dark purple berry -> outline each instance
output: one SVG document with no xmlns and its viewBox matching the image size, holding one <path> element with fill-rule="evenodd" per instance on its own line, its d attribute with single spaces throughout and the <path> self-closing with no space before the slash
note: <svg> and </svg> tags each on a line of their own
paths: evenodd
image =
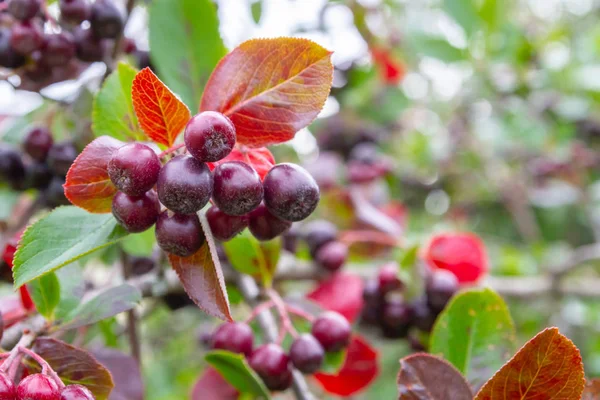
<svg viewBox="0 0 600 400">
<path fill-rule="evenodd" d="M 153 70 L 154 70 L 151 60 L 149 51 L 135 50 L 133 54 L 136 61 L 136 63 L 139 69 L 143 69 L 147 67 Z"/>
<path fill-rule="evenodd" d="M 91 8 L 88 0 L 60 0 L 59 5 L 60 10 L 61 14 L 61 19 L 71 24 L 79 24 L 90 17 Z"/>
<path fill-rule="evenodd" d="M 34 17 L 40 10 L 41 4 L 41 0 L 8 0 L 8 10 L 16 19 L 21 20 L 28 20 Z"/>
<path fill-rule="evenodd" d="M 435 322 L 436 317 L 436 313 L 433 312 L 428 305 L 426 298 L 416 300 L 412 305 L 413 312 L 414 316 L 413 322 L 414 326 L 424 332 L 430 332 Z"/>
<path fill-rule="evenodd" d="M 300 231 L 297 225 L 292 224 L 289 230 L 286 231 L 282 236 L 283 241 L 282 245 L 285 250 L 293 254 L 297 253 L 298 246 L 298 242 L 300 235 Z"/>
<path fill-rule="evenodd" d="M 181 155 L 172 159 L 163 166 L 159 174 L 157 184 L 158 195 L 161 203 L 171 211 L 182 214 L 191 214 L 195 213 L 206 205 L 210 199 L 213 187 L 213 177 L 207 165 L 188 155 Z"/>
<path fill-rule="evenodd" d="M 48 153 L 47 162 L 54 174 L 65 177 L 70 167 L 79 153 L 72 142 L 68 141 L 53 144 Z"/>
<path fill-rule="evenodd" d="M 261 346 L 255 350 L 249 360 L 249 364 L 254 371 L 261 377 L 267 388 L 273 391 L 282 391 L 287 389 L 291 386 L 292 380 L 292 374 L 289 357 L 279 345 L 273 343 L 269 343 Z"/>
<path fill-rule="evenodd" d="M 334 272 L 340 269 L 346 262 L 348 255 L 348 246 L 342 242 L 336 241 L 332 241 L 322 246 L 317 252 L 315 260 L 319 266 L 331 272 Z"/>
<path fill-rule="evenodd" d="M 406 337 L 414 317 L 414 313 L 410 305 L 404 303 L 403 299 L 399 298 L 396 298 L 387 300 L 383 306 L 381 317 L 381 328 L 384 335 L 389 338 L 397 338 Z"/>
<path fill-rule="evenodd" d="M 232 161 L 220 164 L 213 171 L 214 180 L 213 199 L 216 205 L 225 213 L 231 215 L 243 215 L 248 213 L 257 208 L 261 202 L 263 197 L 263 186 L 257 173 L 251 166 L 243 162 L 237 161 Z"/>
<path fill-rule="evenodd" d="M 95 400 L 95 398 L 90 390 L 86 386 L 76 384 L 72 384 L 67 386 L 62 390 L 60 400 Z"/>
<path fill-rule="evenodd" d="M 159 245 L 164 251 L 182 257 L 187 257 L 193 254 L 199 250 L 206 240 L 197 215 L 195 214 L 188 215 L 180 214 L 175 214 L 169 215 L 170 211 L 163 211 L 159 216 L 156 226 L 156 238 Z"/>
<path fill-rule="evenodd" d="M 251 355 L 253 348 L 253 332 L 249 325 L 239 322 L 233 322 L 231 323 L 224 323 L 217 328 L 212 335 L 212 349 L 218 349 L 225 350 L 236 353 L 243 354 L 248 357 Z"/>
<path fill-rule="evenodd" d="M 385 264 L 379 268 L 378 274 L 377 279 L 378 277 L 379 285 L 380 289 L 383 294 L 396 290 L 402 289 L 403 285 L 402 281 L 398 278 L 398 266 L 395 262 L 390 262 Z"/>
<path fill-rule="evenodd" d="M 338 228 L 332 223 L 325 220 L 316 220 L 307 224 L 304 229 L 304 238 L 309 248 L 310 253 L 313 258 L 315 257 L 318 250 L 324 245 L 336 239 L 338 234 Z"/>
<path fill-rule="evenodd" d="M 114 216 L 117 220 L 128 232 L 133 233 L 143 232 L 153 226 L 157 221 L 160 210 L 160 205 L 155 191 L 151 190 L 139 196 L 130 196 L 122 192 L 117 192 L 112 201 L 112 211 Z"/>
<path fill-rule="evenodd" d="M 116 39 L 121 33 L 124 26 L 124 20 L 122 14 L 111 0 L 97 0 L 92 6 L 90 20 L 91 28 L 97 38 L 102 39 Z"/>
<path fill-rule="evenodd" d="M 446 305 L 459 288 L 459 283 L 457 277 L 451 272 L 446 270 L 438 269 L 432 272 L 427 282 L 426 287 L 427 301 L 432 310 L 438 312 L 444 309 Z"/>
<path fill-rule="evenodd" d="M 19 400 L 60 400 L 60 392 L 57 384 L 53 379 L 46 375 L 40 374 L 34 374 L 26 377 L 20 382 L 17 388 L 17 396 Z"/>
<path fill-rule="evenodd" d="M 363 298 L 364 302 L 361 317 L 361 323 L 369 325 L 373 325 L 379 322 L 382 306 L 384 302 L 384 297 L 380 291 L 379 284 L 377 279 L 370 279 L 365 282 L 363 290 Z"/>
<path fill-rule="evenodd" d="M 292 223 L 281 219 L 275 216 L 268 210 L 264 204 L 260 204 L 256 209 L 249 214 L 249 229 L 255 238 L 262 241 L 266 241 L 271 240 L 285 232 L 291 227 Z"/>
<path fill-rule="evenodd" d="M 108 164 L 108 175 L 115 186 L 121 191 L 129 195 L 138 196 L 151 189 L 157 182 L 162 165 L 156 153 L 149 147 L 141 143 L 134 142 L 125 145 L 119 148 L 113 155 Z"/>
<path fill-rule="evenodd" d="M 263 182 L 264 190 L 264 200 L 267 207 L 272 213 L 282 219 L 290 221 L 299 221 L 308 217 L 316 208 L 318 204 L 320 196 L 319 188 L 317 184 L 310 174 L 300 166 L 289 163 L 275 165 L 265 177 Z"/>
<path fill-rule="evenodd" d="M 13 148 L 2 146 L 0 149 L 0 175 L 3 181 L 7 182 L 14 187 L 18 187 L 24 179 L 26 175 L 26 169 L 20 152 Z"/>
<path fill-rule="evenodd" d="M 311 333 L 319 342 L 327 352 L 332 352 L 339 351 L 348 346 L 351 334 L 351 326 L 345 317 L 336 312 L 328 311 L 319 316 L 313 323 Z"/>
<path fill-rule="evenodd" d="M 212 111 L 206 111 L 198 114 L 191 118 L 186 127 L 184 133 L 184 138 L 187 149 L 191 155 L 203 162 L 213 162 L 218 161 L 226 157 L 232 150 L 236 142 L 236 134 L 234 125 L 226 116 L 220 113 Z"/>
<path fill-rule="evenodd" d="M 206 217 L 211 229 L 213 236 L 220 241 L 226 241 L 230 240 L 245 229 L 249 223 L 249 216 L 232 216 L 224 213 L 217 206 L 212 206 L 206 213 Z"/>
<path fill-rule="evenodd" d="M 79 28 L 74 31 L 74 38 L 76 49 L 76 55 L 79 60 L 86 62 L 99 62 L 104 60 L 107 53 L 108 43 L 105 39 L 97 39 L 92 33 L 91 29 L 83 29 Z"/>
<path fill-rule="evenodd" d="M 13 69 L 24 65 L 26 61 L 25 57 L 14 50 L 11 44 L 11 30 L 7 28 L 2 28 L 0 31 L 0 66 Z"/>
<path fill-rule="evenodd" d="M 50 130 L 44 127 L 35 127 L 29 131 L 23 143 L 23 148 L 26 153 L 35 160 L 42 162 L 45 161 L 53 144 L 53 138 Z"/>
<path fill-rule="evenodd" d="M 8 377 L 6 373 L 0 371 L 0 400 L 17 400 L 17 395 L 16 388 L 12 380 Z"/>
<path fill-rule="evenodd" d="M 44 43 L 44 39 L 42 29 L 35 23 L 29 21 L 17 23 L 12 26 L 11 35 L 11 47 L 18 53 L 25 55 L 31 54 L 32 52 L 41 48 Z"/>
<path fill-rule="evenodd" d="M 52 75 L 52 68 L 44 64 L 40 63 L 35 63 L 27 66 L 23 71 L 23 77 L 27 80 L 34 83 L 42 83 L 48 80 Z"/>
<path fill-rule="evenodd" d="M 319 370 L 323 362 L 325 354 L 322 346 L 312 334 L 304 334 L 295 339 L 290 348 L 290 359 L 293 365 L 301 372 L 307 374 L 313 374 Z"/>
<path fill-rule="evenodd" d="M 60 32 L 62 33 L 51 34 L 46 36 L 44 45 L 42 51 L 42 62 L 51 67 L 64 66 L 75 56 L 76 50 L 74 39 L 70 33 L 66 32 Z"/>
<path fill-rule="evenodd" d="M 40 190 L 48 187 L 53 178 L 52 172 L 46 163 L 38 162 L 34 162 L 27 165 L 26 168 L 26 186 Z"/>
<path fill-rule="evenodd" d="M 44 197 L 47 205 L 51 208 L 70 204 L 64 193 L 64 189 L 63 186 L 65 182 L 63 178 L 55 176 L 47 187 L 44 192 Z"/>
<path fill-rule="evenodd" d="M 143 257 L 131 256 L 128 261 L 131 275 L 140 276 L 148 273 L 155 269 L 156 263 L 152 258 L 148 257 Z"/>
</svg>

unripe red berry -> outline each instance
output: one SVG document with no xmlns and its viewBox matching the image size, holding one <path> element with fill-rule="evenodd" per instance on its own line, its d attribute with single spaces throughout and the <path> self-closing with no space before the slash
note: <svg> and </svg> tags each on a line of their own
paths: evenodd
<svg viewBox="0 0 600 400">
<path fill-rule="evenodd" d="M 60 400 L 95 400 L 95 398 L 90 390 L 86 386 L 76 384 L 72 384 L 67 386 L 62 390 Z"/>
<path fill-rule="evenodd" d="M 336 312 L 328 311 L 319 316 L 314 322 L 312 326 L 311 333 L 321 344 L 326 352 L 333 352 L 338 351 L 346 347 L 350 343 L 351 331 L 351 327 L 346 318 Z"/>
<path fill-rule="evenodd" d="M 248 357 L 251 355 L 253 347 L 253 331 L 247 324 L 239 322 L 223 323 L 216 329 L 211 338 L 212 342 L 212 349 L 218 349 L 225 350 L 246 355 Z"/>
<path fill-rule="evenodd" d="M 232 150 L 236 142 L 236 134 L 234 125 L 226 116 L 220 113 L 212 111 L 206 111 L 198 114 L 191 118 L 186 127 L 184 133 L 184 138 L 187 149 L 192 156 L 203 162 L 213 162 L 218 161 L 226 157 Z"/>
<path fill-rule="evenodd" d="M 289 357 L 279 345 L 273 343 L 269 343 L 261 346 L 255 350 L 249 360 L 249 364 L 261 378 L 268 389 L 275 391 L 282 391 L 287 389 L 291 386 L 292 380 L 292 374 Z"/>
<path fill-rule="evenodd" d="M 321 267 L 331 272 L 334 272 L 340 269 L 346 262 L 348 255 L 348 246 L 342 242 L 336 241 L 332 241 L 322 246 L 318 251 L 315 258 L 316 263 Z"/>
<path fill-rule="evenodd" d="M 57 384 L 53 379 L 46 375 L 40 374 L 34 374 L 26 377 L 20 382 L 17 388 L 17 395 L 19 400 L 60 400 L 60 392 Z"/>
<path fill-rule="evenodd" d="M 6 373 L 0 371 L 0 400 L 17 400 L 17 395 L 16 388 L 14 384 L 10 379 Z"/>
</svg>

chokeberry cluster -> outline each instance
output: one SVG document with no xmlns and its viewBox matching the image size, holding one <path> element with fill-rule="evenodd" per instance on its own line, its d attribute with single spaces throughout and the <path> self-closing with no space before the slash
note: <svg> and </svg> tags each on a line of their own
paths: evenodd
<svg viewBox="0 0 600 400">
<path fill-rule="evenodd" d="M 307 224 L 304 228 L 300 236 L 304 239 L 308 247 L 310 255 L 317 266 L 327 271 L 333 272 L 337 271 L 343 267 L 347 260 L 349 250 L 348 245 L 338 240 L 338 228 L 332 223 L 325 220 L 316 220 Z"/>
<path fill-rule="evenodd" d="M 118 149 L 107 164 L 109 177 L 119 191 L 113 199 L 112 210 L 117 220 L 130 232 L 141 232 L 156 224 L 156 238 L 160 247 L 169 253 L 185 257 L 194 253 L 206 242 L 197 214 L 212 198 L 213 205 L 207 212 L 206 216 L 213 235 L 218 240 L 227 241 L 247 227 L 258 240 L 270 240 L 281 234 L 291 226 L 292 222 L 301 220 L 309 216 L 316 208 L 319 198 L 319 190 L 317 184 L 305 170 L 293 164 L 280 164 L 273 167 L 262 181 L 252 166 L 240 161 L 227 161 L 218 163 L 212 172 L 207 164 L 221 161 L 230 154 L 236 142 L 235 127 L 227 117 L 220 113 L 207 111 L 192 117 L 185 128 L 184 137 L 187 154 L 177 155 L 163 165 L 157 154 L 147 145 L 140 143 L 129 143 Z M 160 203 L 166 208 L 162 213 Z"/>
<path fill-rule="evenodd" d="M 12 189 L 20 191 L 31 189 L 41 190 L 46 206 L 53 207 L 69 203 L 64 195 L 63 186 L 68 169 L 77 156 L 78 151 L 72 141 L 54 142 L 50 130 L 44 127 L 38 126 L 29 130 L 20 148 L 3 145 L 0 149 L 0 179 L 9 185 Z"/>
<path fill-rule="evenodd" d="M 305 374 L 314 374 L 320 370 L 324 361 L 325 353 L 341 351 L 349 345 L 351 336 L 351 327 L 348 321 L 340 314 L 329 311 L 322 314 L 313 321 L 310 333 L 301 334 L 294 338 L 287 354 L 280 344 L 267 343 L 254 347 L 254 334 L 251 327 L 245 323 L 238 322 L 221 324 L 208 338 L 209 345 L 213 349 L 219 349 L 241 354 L 246 357 L 250 366 L 263 381 L 268 389 L 274 391 L 282 391 L 288 389 L 292 382 L 292 366 Z"/>
<path fill-rule="evenodd" d="M 407 337 L 412 326 L 424 332 L 431 331 L 436 318 L 459 288 L 459 283 L 455 275 L 445 270 L 434 270 L 430 272 L 426 279 L 425 295 L 410 303 L 404 300 L 403 294 L 404 284 L 398 277 L 398 268 L 396 263 L 388 263 L 379 268 L 377 277 L 366 282 L 363 295 L 364 305 L 361 321 L 365 324 L 379 326 L 384 337 L 393 338 L 402 338 Z"/>
<path fill-rule="evenodd" d="M 25 88 L 39 88 L 51 83 L 68 79 L 77 74 L 80 69 L 78 63 L 86 63 L 104 60 L 110 48 L 110 42 L 121 35 L 124 25 L 124 17 L 112 0 L 96 0 L 92 3 L 88 0 L 59 0 L 60 18 L 60 32 L 53 28 L 51 32 L 43 28 L 46 22 L 57 25 L 44 11 L 42 4 L 43 0 L 7 0 L 7 6 L 4 11 L 10 23 L 0 28 L 0 66 L 17 70 L 21 78 L 21 86 Z M 89 28 L 83 27 L 89 24 Z"/>
</svg>

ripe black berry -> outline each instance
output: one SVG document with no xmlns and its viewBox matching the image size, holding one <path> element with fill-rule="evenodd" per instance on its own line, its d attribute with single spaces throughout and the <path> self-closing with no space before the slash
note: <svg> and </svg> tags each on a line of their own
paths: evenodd
<svg viewBox="0 0 600 400">
<path fill-rule="evenodd" d="M 233 161 L 221 164 L 216 167 L 213 172 L 214 178 L 213 199 L 216 205 L 225 213 L 231 215 L 244 215 L 257 208 L 263 197 L 263 186 L 257 173 L 250 165 L 239 161 Z"/>
<path fill-rule="evenodd" d="M 212 206 L 206 213 L 206 217 L 211 229 L 213 236 L 220 241 L 228 241 L 244 230 L 249 224 L 249 216 L 234 216 L 228 215 L 223 212 L 216 206 Z"/>
<path fill-rule="evenodd" d="M 387 300 L 383 306 L 381 317 L 381 328 L 384 336 L 391 338 L 397 338 L 406 337 L 414 316 L 413 310 L 409 305 L 404 303 L 403 299 L 397 298 Z"/>
<path fill-rule="evenodd" d="M 378 275 L 379 286 L 382 293 L 387 293 L 396 290 L 400 289 L 404 286 L 402 282 L 398 276 L 398 265 L 393 262 L 385 264 L 379 268 Z"/>
<path fill-rule="evenodd" d="M 206 240 L 197 215 L 193 214 L 189 215 L 179 214 L 173 214 L 170 216 L 168 211 L 163 211 L 159 216 L 156 226 L 156 238 L 159 245 L 166 252 L 182 257 L 190 256 L 200 249 Z"/>
<path fill-rule="evenodd" d="M 59 5 L 60 10 L 61 14 L 61 19 L 66 22 L 73 24 L 78 24 L 89 18 L 90 14 L 90 5 L 88 0 L 60 0 Z"/>
<path fill-rule="evenodd" d="M 24 164 L 20 152 L 13 148 L 12 147 L 0 147 L 0 175 L 4 181 L 8 182 L 12 187 L 18 187 L 25 177 L 26 173 Z"/>
<path fill-rule="evenodd" d="M 54 176 L 47 188 L 44 191 L 44 195 L 45 201 L 47 206 L 51 208 L 70 204 L 64 193 L 64 189 L 63 186 L 65 182 L 64 178 Z"/>
<path fill-rule="evenodd" d="M 198 114 L 191 118 L 186 127 L 184 133 L 184 138 L 187 149 L 191 155 L 203 162 L 213 162 L 218 161 L 226 157 L 232 150 L 236 141 L 236 134 L 234 125 L 226 116 L 220 113 L 211 111 L 206 111 Z"/>
<path fill-rule="evenodd" d="M 436 313 L 433 312 L 428 305 L 426 299 L 422 298 L 414 302 L 411 306 L 412 307 L 414 316 L 413 321 L 413 325 L 422 331 L 426 332 L 430 332 L 435 322 L 436 317 Z"/>
<path fill-rule="evenodd" d="M 154 151 L 149 147 L 141 143 L 134 142 L 125 145 L 119 148 L 113 155 L 108 164 L 108 174 L 112 182 L 120 191 L 133 196 L 140 195 L 149 190 L 156 184 L 161 167 L 160 160 Z"/>
<path fill-rule="evenodd" d="M 103 61 L 108 49 L 108 44 L 105 40 L 96 38 L 91 30 L 92 29 L 83 29 L 79 28 L 74 30 L 74 38 L 76 49 L 76 55 L 79 60 L 86 62 L 98 62 Z"/>
<path fill-rule="evenodd" d="M 238 322 L 233 322 L 231 323 L 225 323 L 219 326 L 212 335 L 212 348 L 217 349 L 226 350 L 231 352 L 243 354 L 248 357 L 251 355 L 253 347 L 253 331 L 247 324 Z"/>
<path fill-rule="evenodd" d="M 324 220 L 317 220 L 307 224 L 304 230 L 304 237 L 309 249 L 311 256 L 314 258 L 317 252 L 323 245 L 336 239 L 338 232 L 337 227 L 331 222 Z"/>
<path fill-rule="evenodd" d="M 12 26 L 11 35 L 11 47 L 18 53 L 25 55 L 31 54 L 34 51 L 39 49 L 44 43 L 44 39 L 42 30 L 37 24 L 30 21 L 24 21 L 26 22 L 17 23 Z"/>
<path fill-rule="evenodd" d="M 444 308 L 453 295 L 459 290 L 459 282 L 455 275 L 448 271 L 439 269 L 434 271 L 433 271 L 427 282 L 426 287 L 427 301 L 432 310 L 439 312 L 444 309 Z"/>
<path fill-rule="evenodd" d="M 336 312 L 328 311 L 319 316 L 312 325 L 311 333 L 321 344 L 326 352 L 333 352 L 338 351 L 346 347 L 350 343 L 351 327 L 346 318 Z"/>
<path fill-rule="evenodd" d="M 45 161 L 48 154 L 53 144 L 53 139 L 50 130 L 44 127 L 35 127 L 29 131 L 23 143 L 23 148 L 25 152 L 35 160 L 40 161 Z"/>
<path fill-rule="evenodd" d="M 76 158 L 78 154 L 77 150 L 72 142 L 67 141 L 53 144 L 48 153 L 47 162 L 54 174 L 65 177 L 71 165 Z"/>
<path fill-rule="evenodd" d="M 76 50 L 74 39 L 70 33 L 66 32 L 60 32 L 62 33 L 52 34 L 46 36 L 42 54 L 42 62 L 47 65 L 52 67 L 65 65 L 75 56 Z"/>
<path fill-rule="evenodd" d="M 213 187 L 213 177 L 207 165 L 191 156 L 185 155 L 180 155 L 169 161 L 160 171 L 157 183 L 158 196 L 163 205 L 174 212 L 182 214 L 191 214 L 195 213 L 207 204 L 211 196 Z"/>
<path fill-rule="evenodd" d="M 17 400 L 16 393 L 16 388 L 14 384 L 5 372 L 0 372 L 0 399 L 11 400 Z"/>
<path fill-rule="evenodd" d="M 322 345 L 317 341 L 315 337 L 310 334 L 303 334 L 293 342 L 290 348 L 290 359 L 294 366 L 300 371 L 306 374 L 312 374 L 318 371 L 322 364 L 325 354 Z"/>
<path fill-rule="evenodd" d="M 308 172 L 299 166 L 291 163 L 285 163 L 274 166 L 265 177 L 263 182 L 264 190 L 264 198 L 267 208 L 275 215 L 285 220 L 292 221 L 299 221 L 308 217 L 316 208 L 320 197 L 319 188 L 316 182 Z"/>
<path fill-rule="evenodd" d="M 91 28 L 97 38 L 102 39 L 114 39 L 118 37 L 123 29 L 124 23 L 123 16 L 112 1 L 108 0 L 98 0 L 92 5 L 90 20 Z"/>
<path fill-rule="evenodd" d="M 17 396 L 19 400 L 60 400 L 60 394 L 57 383 L 53 379 L 46 375 L 40 374 L 34 374 L 26 377 L 20 382 L 17 388 Z"/>
<path fill-rule="evenodd" d="M 291 386 L 292 380 L 292 375 L 289 357 L 279 345 L 273 343 L 269 343 L 261 346 L 255 350 L 249 360 L 249 364 L 264 382 L 268 389 L 275 391 L 282 391 L 287 389 Z"/>
<path fill-rule="evenodd" d="M 331 272 L 334 272 L 340 269 L 346 262 L 348 255 L 348 246 L 342 242 L 336 241 L 332 241 L 322 246 L 317 252 L 315 260 L 319 266 Z"/>
<path fill-rule="evenodd" d="M 275 216 L 268 210 L 264 204 L 260 204 L 256 209 L 249 214 L 249 229 L 250 231 L 256 239 L 263 241 L 271 240 L 280 235 L 290 228 L 292 224 L 291 222 L 283 220 Z"/>
<path fill-rule="evenodd" d="M 382 306 L 384 302 L 384 297 L 380 290 L 379 284 L 377 279 L 370 279 L 365 282 L 363 290 L 363 297 L 364 303 L 361 315 L 361 322 L 365 324 L 369 324 L 373 325 L 379 322 Z"/>
<path fill-rule="evenodd" d="M 91 392 L 87 387 L 80 385 L 76 384 L 72 384 L 67 386 L 62 390 L 60 400 L 95 400 L 95 398 Z"/>
<path fill-rule="evenodd" d="M 16 19 L 21 20 L 28 20 L 32 18 L 39 12 L 41 4 L 41 0 L 9 0 L 8 5 L 8 10 Z"/>
<path fill-rule="evenodd" d="M 17 68 L 25 64 L 26 60 L 24 56 L 16 52 L 13 48 L 11 44 L 11 30 L 7 28 L 2 28 L 4 29 L 0 29 L 0 66 L 8 68 Z"/>
<path fill-rule="evenodd" d="M 146 274 L 152 271 L 156 267 L 156 263 L 152 258 L 146 257 L 141 257 L 131 256 L 128 261 L 131 275 L 138 276 Z"/>
<path fill-rule="evenodd" d="M 158 198 L 155 191 L 151 190 L 139 196 L 130 196 L 122 192 L 117 192 L 112 201 L 112 210 L 113 214 L 117 220 L 128 232 L 133 233 L 143 232 L 153 226 L 157 221 L 160 210 Z"/>
<path fill-rule="evenodd" d="M 26 165 L 26 186 L 32 188 L 39 189 L 43 189 L 47 188 L 51 181 L 53 177 L 52 172 L 46 163 L 40 162 L 34 162 Z"/>
</svg>

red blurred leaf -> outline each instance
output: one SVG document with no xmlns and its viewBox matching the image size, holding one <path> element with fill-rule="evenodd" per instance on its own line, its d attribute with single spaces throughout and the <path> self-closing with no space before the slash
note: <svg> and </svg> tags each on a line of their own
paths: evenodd
<svg viewBox="0 0 600 400">
<path fill-rule="evenodd" d="M 141 127 L 149 138 L 156 142 L 164 145 L 168 147 L 172 146 L 176 138 L 183 129 L 191 117 L 190 112 L 186 105 L 148 68 L 139 71 L 133 81 L 132 93 L 133 105 Z"/>
<path fill-rule="evenodd" d="M 258 147 L 284 142 L 292 139 L 297 131 L 305 127 L 313 121 L 321 110 L 328 95 L 332 84 L 333 68 L 330 58 L 331 52 L 309 40 L 297 38 L 276 38 L 274 39 L 255 39 L 244 42 L 221 60 L 206 85 L 201 104 L 201 111 L 211 110 L 222 112 L 230 118 L 236 127 L 238 142 L 253 147 Z"/>
<path fill-rule="evenodd" d="M 391 49 L 381 48 L 372 48 L 371 51 L 372 56 L 381 78 L 386 84 L 393 85 L 399 84 L 405 76 L 406 72 L 404 64 L 393 55 Z"/>
<path fill-rule="evenodd" d="M 213 368 L 207 368 L 195 384 L 192 391 L 191 400 L 234 400 L 238 399 L 238 391 L 232 386 Z"/>
<path fill-rule="evenodd" d="M 204 215 L 201 215 L 200 220 L 207 239 L 199 251 L 192 255 L 185 258 L 170 254 L 169 259 L 179 278 L 187 294 L 202 310 L 211 315 L 224 320 L 232 320 L 224 279 L 221 267 L 210 229 Z"/>
<path fill-rule="evenodd" d="M 109 396 L 109 400 L 144 400 L 144 387 L 140 370 L 138 365 L 133 357 L 114 349 L 106 348 L 101 348 L 92 351 L 95 358 L 109 370 L 113 377 L 115 386 Z"/>
<path fill-rule="evenodd" d="M 320 282 L 314 290 L 306 295 L 306 297 L 319 304 L 322 308 L 335 311 L 341 314 L 347 319 L 352 322 L 359 316 L 363 306 L 363 281 L 361 277 L 357 275 L 344 272 L 340 272 L 333 275 L 325 281 Z"/>
<path fill-rule="evenodd" d="M 399 396 L 399 400 L 472 400 L 473 396 L 470 388 L 464 377 L 451 364 L 444 360 L 428 354 L 416 354 L 405 357 L 400 360 L 400 369 L 398 377 Z"/>
<path fill-rule="evenodd" d="M 215 163 L 207 163 L 212 171 L 219 164 L 230 161 L 242 161 L 252 166 L 257 172 L 262 180 L 274 165 L 275 161 L 273 154 L 265 147 L 258 148 L 241 150 L 235 147 L 232 152 L 225 158 Z"/>
<path fill-rule="evenodd" d="M 596 400 L 600 399 L 600 379 L 593 379 L 586 381 L 585 387 L 582 398 L 581 400 Z"/>
<path fill-rule="evenodd" d="M 65 384 L 80 384 L 85 386 L 93 393 L 97 400 L 106 400 L 113 389 L 114 385 L 110 372 L 89 353 L 86 351 L 56 339 L 45 337 L 41 337 L 36 340 L 34 348 L 35 352 L 47 361 L 50 365 L 58 374 Z M 29 367 L 32 371 L 38 372 L 42 370 L 37 363 L 32 363 Z"/>
<path fill-rule="evenodd" d="M 581 399 L 585 383 L 584 373 L 581 355 L 576 346 L 566 337 L 559 333 L 558 328 L 548 328 L 537 335 L 524 345 L 481 389 L 476 395 L 475 400 L 516 399 L 520 400 L 559 399 Z"/>
<path fill-rule="evenodd" d="M 484 244 L 480 238 L 476 235 L 471 233 L 448 233 L 444 234 L 439 234 L 431 238 L 423 253 L 423 257 L 430 267 L 448 270 L 456 275 L 460 283 L 473 283 L 478 281 L 487 273 L 488 267 L 488 260 Z"/>
<path fill-rule="evenodd" d="M 14 257 L 18 243 L 22 236 L 25 229 L 22 229 L 11 237 L 9 241 L 7 242 L 3 252 L 2 257 L 4 261 L 9 267 L 12 271 L 14 261 Z M 35 305 L 26 286 L 21 286 L 19 289 L 19 293 L 22 305 L 26 311 L 30 311 L 35 310 Z"/>
<path fill-rule="evenodd" d="M 118 140 L 108 136 L 101 136 L 90 143 L 77 158 L 69 169 L 64 187 L 65 194 L 71 203 L 92 213 L 107 213 L 111 211 L 111 207 L 112 199 L 117 190 L 110 180 L 107 170 L 107 166 L 114 151 L 125 144 Z"/>
<path fill-rule="evenodd" d="M 320 383 L 324 390 L 331 394 L 342 396 L 351 396 L 362 390 L 372 383 L 378 374 L 379 370 L 378 365 L 378 353 L 366 340 L 355 334 L 347 350 L 347 355 L 344 364 L 340 370 L 336 375 L 331 375 L 320 373 L 314 375 L 315 379 Z"/>
</svg>

